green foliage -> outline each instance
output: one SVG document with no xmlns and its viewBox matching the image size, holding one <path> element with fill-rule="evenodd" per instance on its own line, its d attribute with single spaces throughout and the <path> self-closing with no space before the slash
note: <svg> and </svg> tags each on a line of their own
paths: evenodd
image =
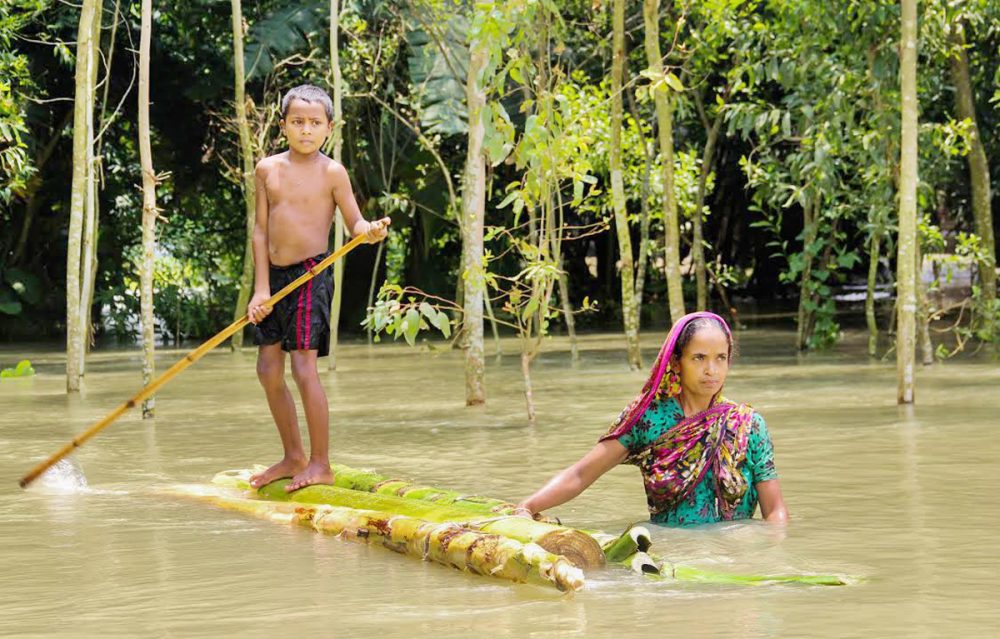
<svg viewBox="0 0 1000 639">
<path fill-rule="evenodd" d="M 421 291 L 414 289 L 405 289 L 397 285 L 385 283 L 380 290 L 375 305 L 369 308 L 362 326 L 374 333 L 376 342 L 379 336 L 382 331 L 398 340 L 402 336 L 411 347 L 415 345 L 417 335 L 422 330 L 428 330 L 433 326 L 446 340 L 452 336 L 451 319 L 442 309 L 461 310 L 459 306 L 445 300 L 438 299 L 435 303 L 430 302 L 431 298 Z"/>
<path fill-rule="evenodd" d="M 468 129 L 465 101 L 465 78 L 462 74 L 469 64 L 469 53 L 466 37 L 470 24 L 461 3 L 446 1 L 439 6 L 432 2 L 417 2 L 404 6 L 403 11 L 407 18 L 406 43 L 407 43 L 409 80 L 413 88 L 413 98 L 417 104 L 421 127 L 428 133 L 439 133 L 446 136 L 465 133 Z"/>
<path fill-rule="evenodd" d="M 23 192 L 34 169 L 28 156 L 25 140 L 29 133 L 27 121 L 27 97 L 37 89 L 31 77 L 27 56 L 13 48 L 13 42 L 19 34 L 49 3 L 45 0 L 5 0 L 0 6 L 0 204 L 9 203 L 15 195 Z M 2 309 L 7 303 L 0 301 L 0 312 L 8 312 Z"/>
<path fill-rule="evenodd" d="M 470 3 L 459 0 L 341 0 L 341 64 L 344 74 L 344 159 L 366 218 L 389 213 L 395 222 L 384 252 L 387 281 L 411 290 L 399 306 L 420 316 L 396 337 L 443 330 L 421 312 L 421 301 L 451 315 L 451 332 L 461 319 L 450 304 L 412 291 L 450 296 L 461 276 L 458 225 L 447 181 L 458 195 L 465 154 L 465 86 L 470 46 L 479 43 L 488 51 L 485 149 L 489 158 L 487 285 L 501 322 L 516 330 L 527 317 L 533 337 L 548 329 L 550 283 L 564 271 L 575 302 L 599 298 L 612 315 L 616 308 L 616 253 L 601 236 L 581 250 L 571 239 L 601 233 L 611 208 L 608 190 L 610 19 L 607 2 L 518 0 Z M 631 33 L 622 149 L 628 213 L 634 222 L 644 206 L 651 212 L 647 296 L 658 301 L 661 291 L 661 170 L 649 92 L 668 90 L 674 110 L 676 197 L 684 221 L 692 216 L 704 142 L 714 118 L 724 119 L 703 214 L 714 277 L 743 296 L 804 295 L 815 322 L 813 345 L 829 344 L 838 333 L 830 295 L 842 282 L 857 280 L 869 261 L 864 248 L 878 236 L 884 261 L 893 263 L 898 145 L 898 2 L 847 0 L 834 11 L 818 0 L 683 0 L 662 5 L 663 74 L 647 72 L 640 31 Z M 239 158 L 233 127 L 230 4 L 221 0 L 158 6 L 153 51 L 153 137 L 156 165 L 174 174 L 157 192 L 163 207 L 157 287 L 158 325 L 162 336 L 203 337 L 228 320 L 244 242 L 239 184 L 231 181 Z M 77 5 L 42 0 L 6 0 L 0 6 L 0 329 L 60 326 L 71 141 L 64 97 L 72 94 Z M 993 169 L 1000 163 L 996 87 L 1000 72 L 996 2 L 922 4 L 920 73 L 920 210 L 928 219 L 922 238 L 925 252 L 955 249 L 962 257 L 980 253 L 972 236 L 966 158 L 970 127 L 956 116 L 947 59 L 956 52 L 947 37 L 959 19 L 964 23 L 981 134 Z M 134 258 L 140 210 L 131 53 L 138 27 L 134 6 L 123 2 L 110 77 L 100 64 L 98 81 L 110 91 L 102 141 L 97 311 L 123 340 L 134 339 Z M 283 150 L 274 115 L 279 94 L 300 82 L 329 82 L 327 0 L 245 2 L 248 91 L 255 145 L 260 154 Z M 112 5 L 106 1 L 102 43 L 107 52 Z M 640 3 L 628 4 L 628 25 L 641 25 Z M 801 213 L 807 204 L 815 211 L 812 231 L 805 232 Z M 580 265 L 584 251 L 601 265 L 592 275 Z M 36 159 L 51 141 L 54 151 L 48 163 Z M 29 231 L 19 256 L 14 249 L 24 229 Z M 551 37 L 546 50 L 539 46 L 543 30 Z M 345 304 L 360 309 L 361 294 Z"/>
<path fill-rule="evenodd" d="M 275 67 L 292 56 L 302 56 L 303 52 L 312 52 L 316 46 L 316 42 L 324 33 L 328 33 L 329 25 L 327 21 L 329 3 L 325 0 L 309 0 L 280 8 L 264 18 L 254 23 L 247 34 L 244 52 L 244 62 L 247 81 L 262 79 L 275 71 Z"/>
<path fill-rule="evenodd" d="M 42 300 L 42 285 L 40 280 L 36 275 L 19 268 L 8 268 L 2 272 L 2 282 L 0 282 L 0 313 L 8 315 L 18 315 L 23 312 L 25 305 L 30 306 L 36 305 Z"/>
</svg>

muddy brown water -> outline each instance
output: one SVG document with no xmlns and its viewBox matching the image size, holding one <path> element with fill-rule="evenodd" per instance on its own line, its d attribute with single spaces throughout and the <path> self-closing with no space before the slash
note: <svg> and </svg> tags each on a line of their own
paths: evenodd
<svg viewBox="0 0 1000 639">
<path fill-rule="evenodd" d="M 792 523 L 784 533 L 755 521 L 682 530 L 651 527 L 658 552 L 678 563 L 734 572 L 845 574 L 862 581 L 840 588 L 785 585 L 745 587 L 654 582 L 619 570 L 590 573 L 586 590 L 569 596 L 547 589 L 473 576 L 372 548 L 155 494 L 157 486 L 207 481 L 219 470 L 273 461 L 281 450 L 254 373 L 254 353 L 214 352 L 159 392 L 156 420 L 144 422 L 131 413 L 76 453 L 87 487 L 66 476 L 22 492 L 15 482 L 27 469 L 137 390 L 141 360 L 136 351 L 102 351 L 92 356 L 83 394 L 66 396 L 61 352 L 0 346 L 0 366 L 29 356 L 39 373 L 30 380 L 0 380 L 0 634 L 7 636 L 224 636 L 533 637 L 592 636 L 891 637 L 992 636 L 1000 622 L 998 601 L 1000 366 L 988 358 L 946 362 L 919 371 L 916 407 L 896 406 L 894 362 L 870 362 L 863 354 L 863 336 L 852 335 L 832 353 L 798 355 L 787 332 L 751 330 L 741 334 L 742 353 L 727 385 L 727 396 L 752 403 L 767 419 Z M 335 460 L 433 484 L 510 499 L 524 496 L 586 451 L 640 386 L 644 375 L 626 370 L 619 336 L 586 336 L 580 363 L 571 365 L 564 340 L 551 340 L 533 372 L 540 420 L 531 428 L 525 420 L 516 342 L 504 342 L 505 358 L 488 362 L 488 406 L 465 409 L 460 353 L 386 344 L 342 346 L 337 372 L 323 374 L 331 405 L 331 444 Z M 637 469 L 620 466 L 578 499 L 554 511 L 569 525 L 617 531 L 647 516 Z M 648 367 L 663 336 L 648 333 L 642 340 Z M 161 350 L 157 364 L 162 371 L 184 351 Z"/>
</svg>

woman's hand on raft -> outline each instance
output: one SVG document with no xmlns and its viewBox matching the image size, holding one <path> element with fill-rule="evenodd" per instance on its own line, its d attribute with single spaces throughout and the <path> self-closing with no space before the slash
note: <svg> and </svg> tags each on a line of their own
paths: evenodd
<svg viewBox="0 0 1000 639">
<path fill-rule="evenodd" d="M 511 515 L 530 519 L 535 519 L 536 515 L 532 510 L 524 506 L 519 504 L 511 511 Z"/>
<path fill-rule="evenodd" d="M 531 513 L 542 512 L 565 503 L 576 497 L 601 476 L 624 460 L 627 455 L 627 449 L 619 442 L 613 439 L 600 442 L 596 445 L 581 459 L 552 478 L 548 483 L 522 502 L 517 506 Z"/>
<path fill-rule="evenodd" d="M 391 223 L 390 218 L 385 217 L 377 221 L 369 222 L 365 234 L 366 242 L 372 244 L 377 243 L 383 240 L 387 237 L 388 229 Z"/>
</svg>

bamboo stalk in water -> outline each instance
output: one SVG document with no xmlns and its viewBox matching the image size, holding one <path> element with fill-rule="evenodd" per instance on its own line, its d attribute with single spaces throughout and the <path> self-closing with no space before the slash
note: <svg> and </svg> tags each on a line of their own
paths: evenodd
<svg viewBox="0 0 1000 639">
<path fill-rule="evenodd" d="M 472 529 L 455 522 L 433 522 L 383 512 L 326 505 L 246 499 L 226 493 L 222 490 L 197 486 L 179 486 L 168 490 L 172 494 L 194 498 L 224 508 L 282 523 L 297 524 L 347 540 L 382 546 L 396 552 L 472 573 L 522 583 L 528 582 L 554 586 L 563 591 L 581 590 L 585 583 L 583 572 L 563 557 L 555 555 L 532 543 L 523 544 L 503 536 Z"/>
</svg>

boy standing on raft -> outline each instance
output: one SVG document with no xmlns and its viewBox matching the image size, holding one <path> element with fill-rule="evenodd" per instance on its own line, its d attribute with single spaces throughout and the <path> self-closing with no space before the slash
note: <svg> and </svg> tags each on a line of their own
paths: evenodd
<svg viewBox="0 0 1000 639">
<path fill-rule="evenodd" d="M 330 310 L 333 288 L 332 269 L 326 269 L 270 309 L 262 305 L 268 298 L 329 255 L 328 240 L 337 207 L 353 237 L 363 233 L 371 244 L 387 237 L 388 217 L 371 223 L 362 218 L 345 167 L 319 151 L 334 126 L 332 99 L 317 86 L 302 85 L 287 92 L 282 101 L 281 129 L 288 142 L 288 150 L 261 160 L 255 169 L 256 219 L 252 240 L 255 269 L 255 288 L 246 313 L 256 326 L 254 342 L 259 346 L 257 373 L 285 450 L 282 460 L 250 478 L 255 488 L 282 478 L 293 478 L 286 488 L 289 492 L 313 484 L 331 484 L 333 479 L 328 457 L 329 416 L 327 399 L 317 371 L 317 359 L 329 354 Z M 307 460 L 298 426 L 295 405 L 284 378 L 285 351 L 291 354 L 292 373 L 301 395 L 310 439 L 310 455 Z"/>
</svg>

